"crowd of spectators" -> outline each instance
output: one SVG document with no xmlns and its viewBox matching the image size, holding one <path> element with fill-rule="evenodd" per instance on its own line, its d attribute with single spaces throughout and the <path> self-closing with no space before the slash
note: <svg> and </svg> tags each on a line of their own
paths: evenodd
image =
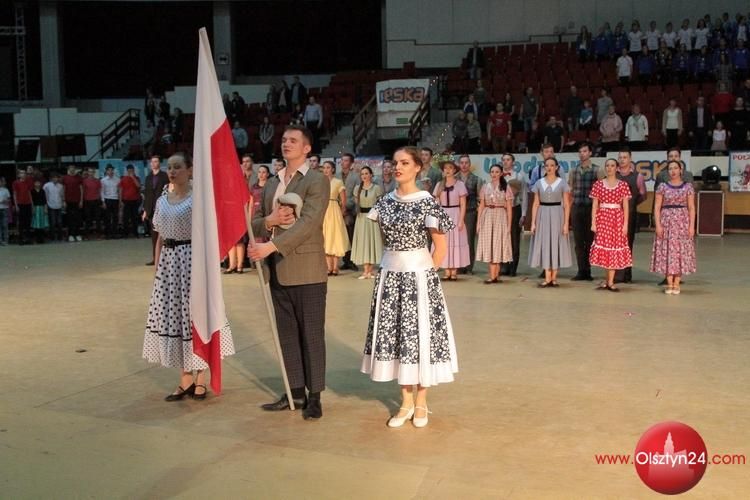
<svg viewBox="0 0 750 500">
<path fill-rule="evenodd" d="M 748 148 L 750 144 L 748 133 L 750 110 L 750 51 L 747 46 L 748 38 L 747 16 L 738 13 L 733 19 L 727 12 L 713 20 L 709 14 L 697 20 L 693 28 L 690 19 L 684 19 L 677 30 L 668 22 L 662 32 L 652 20 L 646 30 L 635 19 L 627 33 L 621 21 L 612 29 L 609 22 L 602 25 L 595 36 L 583 25 L 573 46 L 581 63 L 596 61 L 599 66 L 611 64 L 618 80 L 609 82 L 619 88 L 619 96 L 628 95 L 629 99 L 614 102 L 610 92 L 617 89 L 606 87 L 596 89 L 600 97 L 581 98 L 575 85 L 559 93 L 560 105 L 559 114 L 546 112 L 534 86 L 526 88 L 521 96 L 506 94 L 501 102 L 491 102 L 482 77 L 490 78 L 494 76 L 487 68 L 482 48 L 475 42 L 465 57 L 468 76 L 476 81 L 476 88 L 469 94 L 452 126 L 454 140 L 451 149 L 458 153 L 536 151 L 541 143 L 552 143 L 556 151 L 575 150 L 577 142 L 592 138 L 606 149 L 615 149 L 625 143 L 635 150 L 667 148 L 678 145 L 704 151 Z M 645 97 L 641 103 L 634 95 L 643 96 L 648 86 L 659 86 L 665 90 L 664 101 L 654 103 L 655 110 Z M 665 95 L 676 87 L 678 92 L 690 84 L 698 90 L 688 104 L 677 95 Z"/>
</svg>

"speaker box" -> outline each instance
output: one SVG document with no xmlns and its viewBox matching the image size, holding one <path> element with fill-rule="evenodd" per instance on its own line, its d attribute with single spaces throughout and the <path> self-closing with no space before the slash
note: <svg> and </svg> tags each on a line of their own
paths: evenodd
<svg viewBox="0 0 750 500">
<path fill-rule="evenodd" d="M 12 113 L 0 113 L 0 161 L 14 161 L 14 122 Z"/>
<path fill-rule="evenodd" d="M 37 162 L 37 155 L 39 150 L 40 140 L 36 139 L 23 139 L 18 142 L 15 154 L 15 162 Z"/>
<path fill-rule="evenodd" d="M 69 134 L 65 135 L 56 135 L 57 143 L 57 152 L 58 156 L 86 156 L 86 143 L 84 134 Z"/>
</svg>

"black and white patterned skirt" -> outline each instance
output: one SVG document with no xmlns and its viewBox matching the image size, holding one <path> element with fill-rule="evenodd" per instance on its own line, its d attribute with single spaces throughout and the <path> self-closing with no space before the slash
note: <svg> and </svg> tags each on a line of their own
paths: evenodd
<svg viewBox="0 0 750 500">
<path fill-rule="evenodd" d="M 399 252 L 387 250 L 384 254 L 380 271 L 375 281 L 367 336 L 361 370 L 376 381 L 390 381 L 396 379 L 400 385 L 420 385 L 425 387 L 454 381 L 453 374 L 458 371 L 456 348 L 450 319 L 438 274 L 432 268 L 432 258 L 426 249 Z"/>
</svg>

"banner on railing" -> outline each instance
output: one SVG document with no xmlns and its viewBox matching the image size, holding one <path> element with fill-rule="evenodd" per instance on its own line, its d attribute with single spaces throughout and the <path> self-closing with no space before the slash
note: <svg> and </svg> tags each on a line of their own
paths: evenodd
<svg viewBox="0 0 750 500">
<path fill-rule="evenodd" d="M 378 118 L 377 123 L 378 127 L 404 127 L 409 126 L 409 120 L 429 91 L 430 79 L 424 78 L 422 79 L 407 79 L 380 81 L 376 85 L 376 95 Z"/>
<path fill-rule="evenodd" d="M 747 151 L 743 152 L 731 152 L 729 163 L 729 179 L 730 191 L 737 192 L 750 192 L 750 152 Z"/>
<path fill-rule="evenodd" d="M 633 151 L 632 160 L 636 170 L 645 177 L 647 188 L 652 191 L 655 177 L 666 165 L 666 151 Z M 485 180 L 489 180 L 489 169 L 494 164 L 502 164 L 502 155 L 470 155 L 472 166 L 472 171 L 477 175 Z M 542 162 L 542 156 L 539 152 L 531 154 L 515 154 L 514 171 L 524 171 L 529 177 L 532 170 Z M 554 156 L 559 162 L 562 176 L 566 178 L 570 169 L 579 165 L 580 161 L 577 153 L 558 153 Z M 690 168 L 691 151 L 682 151 L 681 157 L 685 167 Z M 603 168 L 606 158 L 592 158 L 593 163 Z M 617 155 L 613 153 L 610 157 L 616 158 Z M 458 155 L 454 155 L 455 160 L 458 161 Z M 433 160 L 437 161 L 443 157 L 438 157 Z"/>
</svg>

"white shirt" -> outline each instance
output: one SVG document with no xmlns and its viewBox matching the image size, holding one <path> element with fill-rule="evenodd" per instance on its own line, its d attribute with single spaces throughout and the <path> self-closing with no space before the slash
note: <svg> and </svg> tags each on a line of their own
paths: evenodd
<svg viewBox="0 0 750 500">
<path fill-rule="evenodd" d="M 10 198 L 10 194 L 9 190 L 5 187 L 0 187 L 0 209 L 8 209 L 9 207 Z"/>
<path fill-rule="evenodd" d="M 742 40 L 746 42 L 747 40 L 747 26 L 743 24 L 737 27 L 737 40 Z"/>
<path fill-rule="evenodd" d="M 233 128 L 232 133 L 236 148 L 241 148 L 243 149 L 247 147 L 248 143 L 248 136 L 246 130 L 240 127 L 238 128 Z"/>
<path fill-rule="evenodd" d="M 62 209 L 63 205 L 64 197 L 64 186 L 60 183 L 55 184 L 54 182 L 50 181 L 45 183 L 43 187 L 47 200 L 47 204 L 50 209 Z"/>
<path fill-rule="evenodd" d="M 308 123 L 317 122 L 317 126 L 322 125 L 323 117 L 323 112 L 322 108 L 320 104 L 316 103 L 317 104 L 309 104 L 305 107 L 304 116 L 304 120 L 306 127 Z"/>
<path fill-rule="evenodd" d="M 109 199 L 110 200 L 119 200 L 119 189 L 120 179 L 114 176 L 111 178 L 106 175 L 101 179 L 101 197 L 102 201 Z"/>
<path fill-rule="evenodd" d="M 640 52 L 642 48 L 642 43 L 643 35 L 641 31 L 634 32 L 630 31 L 628 34 L 628 38 L 630 41 L 630 52 Z"/>
<path fill-rule="evenodd" d="M 617 64 L 618 77 L 630 77 L 632 74 L 633 62 L 631 56 L 621 56 L 617 59 L 616 66 Z"/>
<path fill-rule="evenodd" d="M 680 45 L 685 45 L 688 51 L 692 50 L 692 38 L 693 34 L 691 28 L 683 29 L 681 28 L 678 32 L 678 36 Z"/>
<path fill-rule="evenodd" d="M 658 50 L 661 34 L 659 30 L 654 30 L 652 31 L 647 31 L 646 36 L 646 44 L 649 50 L 652 51 Z"/>
<path fill-rule="evenodd" d="M 675 42 L 677 38 L 677 34 L 673 31 L 669 32 L 665 32 L 662 36 L 662 39 L 666 44 L 668 48 L 673 49 L 675 48 Z"/>
<path fill-rule="evenodd" d="M 638 115 L 631 115 L 626 122 L 625 132 L 625 136 L 628 141 L 645 141 L 648 135 L 648 122 L 646 117 L 642 114 Z"/>
<path fill-rule="evenodd" d="M 704 28 L 700 29 L 695 29 L 695 40 L 694 49 L 699 50 L 703 47 L 708 46 L 709 28 Z"/>
<path fill-rule="evenodd" d="M 678 129 L 679 125 L 678 116 L 680 111 L 678 107 L 673 109 L 666 109 L 666 115 L 667 119 L 664 128 L 669 129 Z"/>
</svg>

